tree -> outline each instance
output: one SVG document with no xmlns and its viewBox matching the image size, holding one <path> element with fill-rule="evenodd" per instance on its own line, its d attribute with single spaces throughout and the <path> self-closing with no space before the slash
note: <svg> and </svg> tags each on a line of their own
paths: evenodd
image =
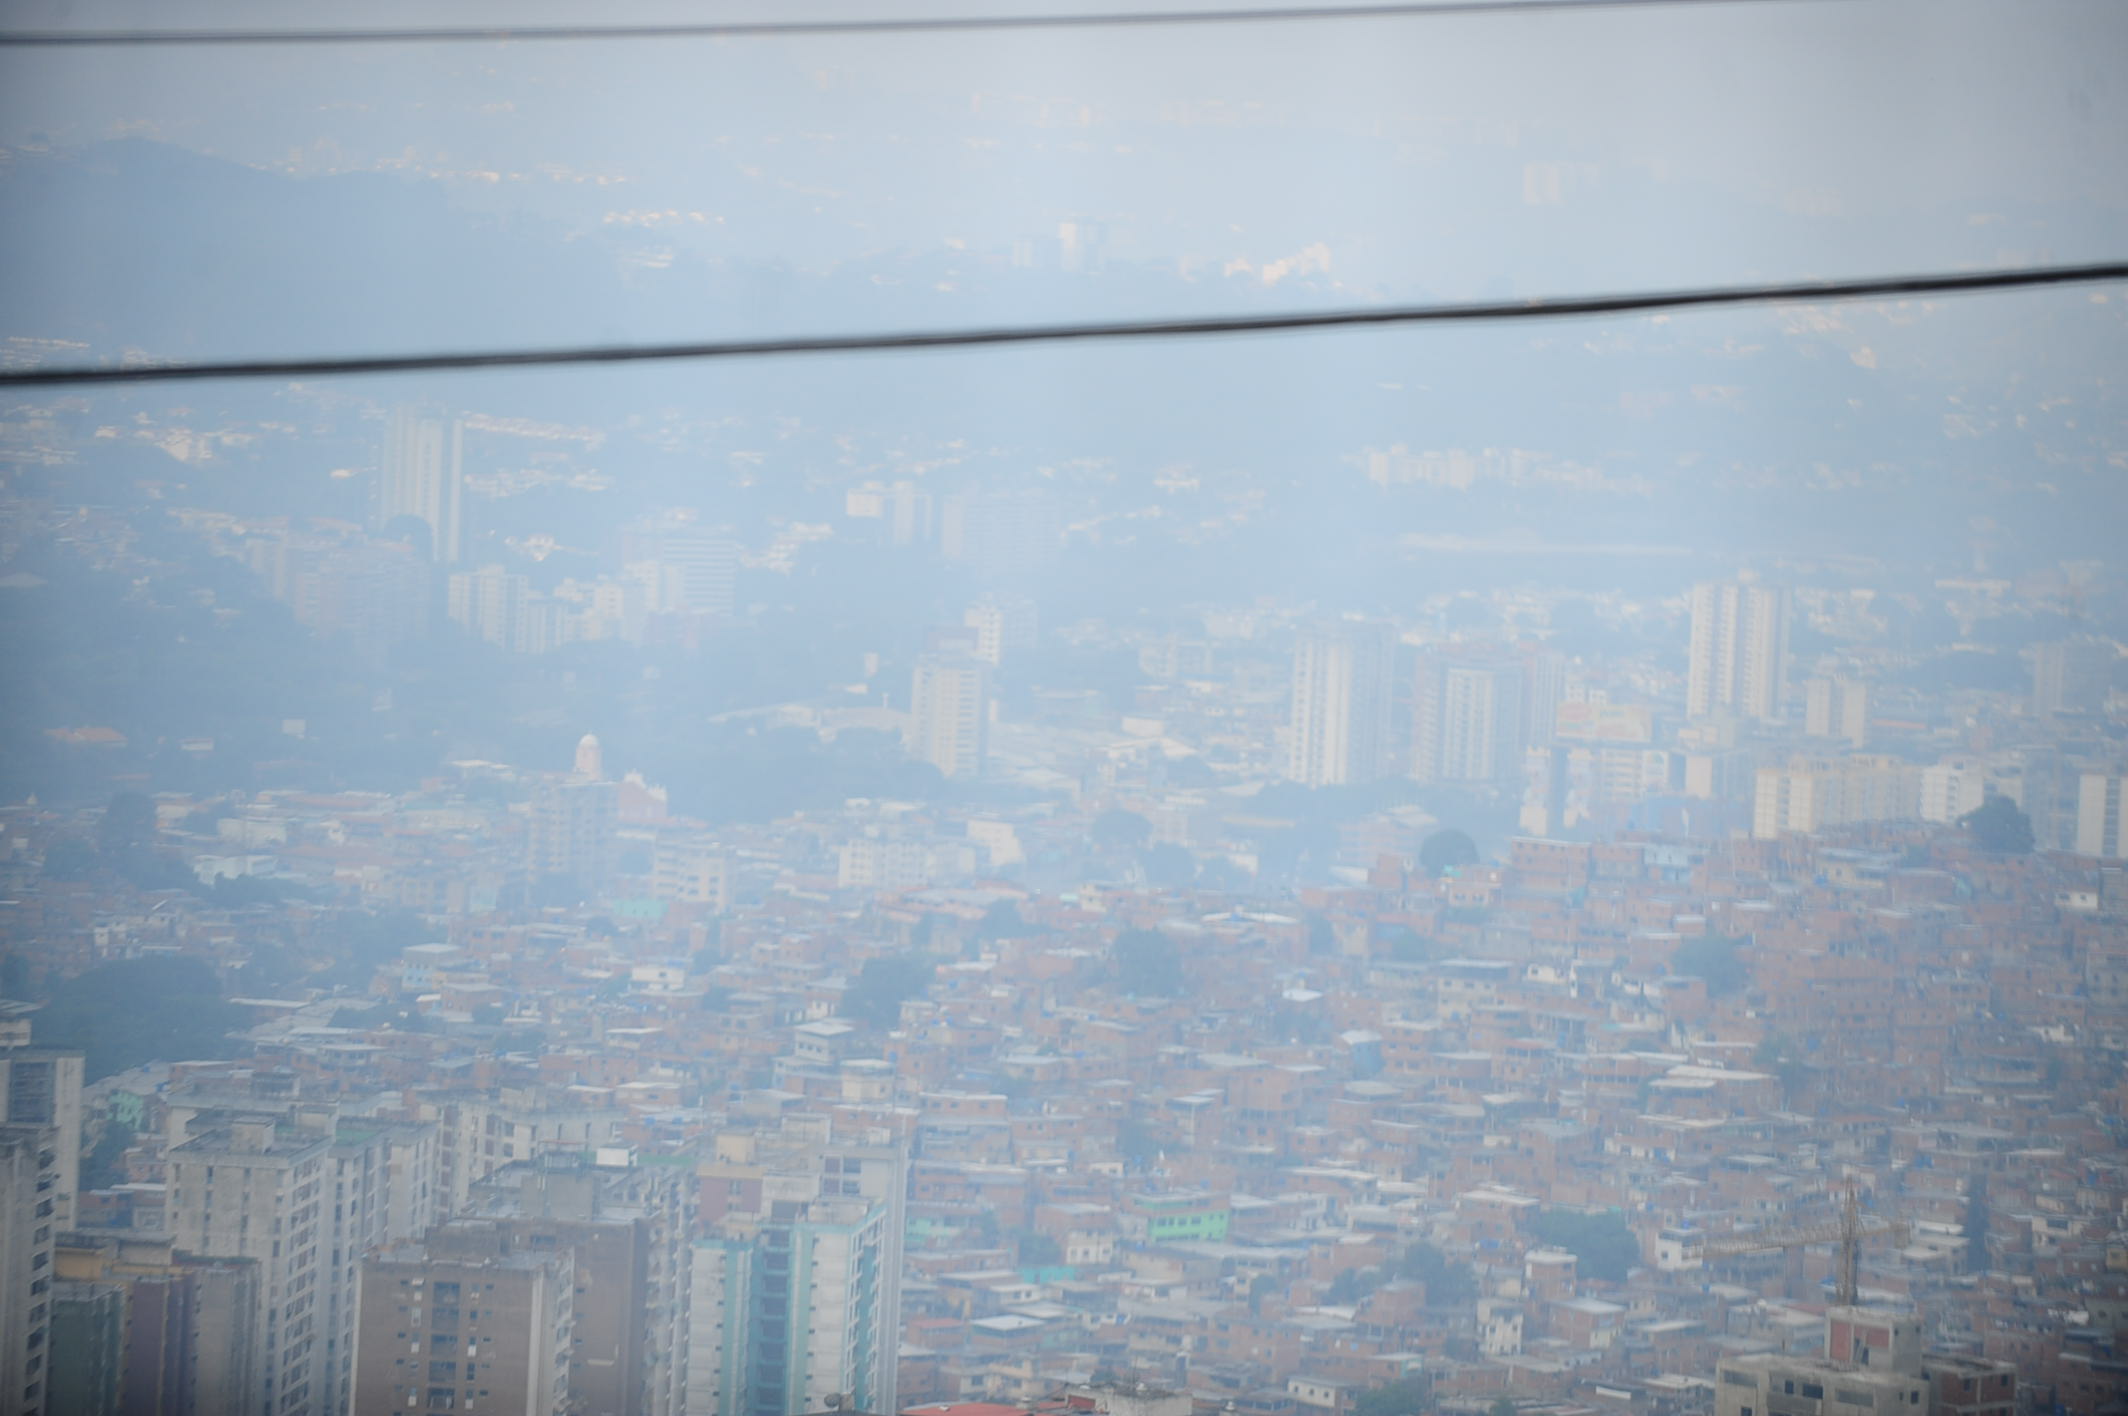
<svg viewBox="0 0 2128 1416">
<path fill-rule="evenodd" d="M 1670 968 L 1676 974 L 1701 978 L 1706 982 L 1709 995 L 1719 997 L 1738 991 L 1748 982 L 1748 968 L 1739 953 L 1740 941 L 1723 936 L 1709 935 L 1685 941 L 1674 952 Z"/>
<path fill-rule="evenodd" d="M 1535 1225 L 1536 1236 L 1545 1244 L 1575 1254 L 1582 1275 L 1610 1282 L 1623 1282 L 1640 1259 L 1640 1245 L 1620 1213 L 1608 1212 L 1593 1214 L 1564 1209 L 1550 1209 L 1540 1212 Z"/>
<path fill-rule="evenodd" d="M 306 962 L 283 944 L 263 942 L 254 947 L 250 960 L 236 973 L 236 985 L 243 995 L 258 997 L 283 997 L 305 986 L 308 970 Z"/>
<path fill-rule="evenodd" d="M 1449 869 L 1477 864 L 1480 859 L 1475 843 L 1467 833 L 1457 829 L 1451 828 L 1433 832 L 1422 844 L 1419 857 L 1421 865 L 1430 873 L 1437 876 Z"/>
<path fill-rule="evenodd" d="M 890 1029 L 898 1023 L 902 1003 L 911 997 L 919 995 L 933 978 L 932 966 L 906 955 L 873 958 L 865 962 L 856 981 L 845 993 L 841 1011 L 844 1016 L 878 1029 Z"/>
<path fill-rule="evenodd" d="M 1157 1137 L 1141 1120 L 1126 1116 L 1117 1123 L 1117 1148 L 1120 1155 L 1132 1166 L 1142 1167 L 1152 1164 L 1157 1158 L 1161 1149 Z"/>
<path fill-rule="evenodd" d="M 1784 1104 L 1791 1104 L 1810 1079 L 1808 1069 L 1796 1054 L 1796 1049 L 1792 1041 L 1784 1035 L 1776 1033 L 1765 1038 L 1754 1051 L 1754 1065 L 1763 1070 L 1772 1072 L 1778 1079 L 1781 1087 Z"/>
<path fill-rule="evenodd" d="M 130 1127 L 113 1121 L 106 1124 L 95 1144 L 82 1162 L 80 1182 L 83 1190 L 108 1188 L 125 1182 L 124 1153 L 133 1144 L 136 1132 Z"/>
<path fill-rule="evenodd" d="M 396 960 L 405 948 L 429 941 L 433 937 L 421 917 L 405 909 L 375 911 L 345 911 L 321 922 L 315 937 L 317 946 L 333 960 L 327 970 L 312 980 L 318 987 L 364 989 L 378 969 Z"/>
<path fill-rule="evenodd" d="M 1420 1416 L 1432 1410 L 1433 1402 L 1430 1383 L 1422 1377 L 1409 1377 L 1373 1389 L 1360 1395 L 1354 1404 L 1354 1416 Z"/>
<path fill-rule="evenodd" d="M 228 1058 L 239 1054 L 242 1044 L 230 1035 L 250 1021 L 246 1010 L 224 999 L 211 968 L 197 959 L 177 956 L 148 956 L 103 964 L 60 985 L 49 1005 L 34 1016 L 33 1028 L 38 1045 L 84 1050 L 86 1080 L 93 1081 L 146 1063 Z"/>
<path fill-rule="evenodd" d="M 1375 953 L 1386 951 L 1391 960 L 1406 963 L 1423 963 L 1433 958 L 1437 950 L 1433 942 L 1421 936 L 1408 925 L 1394 922 L 1374 925 L 1373 942 Z"/>
<path fill-rule="evenodd" d="M 1488 1409 L 1487 1416 L 1517 1416 L 1518 1408 L 1514 1400 L 1510 1397 L 1504 1395 L 1495 1399 Z"/>
<path fill-rule="evenodd" d="M 1192 884 L 1197 874 L 1196 860 L 1187 849 L 1177 844 L 1164 842 L 1147 850 L 1140 859 L 1148 884 L 1158 888 L 1180 888 Z"/>
<path fill-rule="evenodd" d="M 93 873 L 99 864 L 98 853 L 83 839 L 72 835 L 54 839 L 44 852 L 43 873 L 47 879 L 66 881 L 78 881 L 86 878 Z"/>
<path fill-rule="evenodd" d="M 1036 1231 L 1022 1231 L 1017 1238 L 1017 1263 L 1022 1269 L 1051 1267 L 1061 1264 L 1064 1256 L 1062 1248 L 1052 1236 Z"/>
<path fill-rule="evenodd" d="M 1039 932 L 1027 923 L 1021 915 L 1017 900 L 1002 899 L 992 903 L 987 909 L 975 932 L 976 939 L 986 942 L 1009 938 L 1022 938 Z"/>
<path fill-rule="evenodd" d="M 1179 952 L 1173 940 L 1160 931 L 1135 928 L 1120 932 L 1111 949 L 1111 960 L 1115 970 L 1118 987 L 1128 996 L 1176 997 L 1183 992 L 1184 984 Z"/>
<path fill-rule="evenodd" d="M 140 792 L 121 792 L 113 797 L 99 821 L 97 832 L 99 850 L 108 858 L 114 859 L 154 845 L 157 832 L 156 808 L 150 798 Z"/>
<path fill-rule="evenodd" d="M 2019 855 L 2032 853 L 2035 841 L 2030 819 L 2008 796 L 1989 794 L 1981 806 L 1960 819 L 1959 825 L 1970 834 L 1981 850 L 1993 855 Z"/>
<path fill-rule="evenodd" d="M 1394 1269 L 1398 1277 L 1416 1280 L 1426 1285 L 1428 1305 L 1443 1306 L 1468 1302 L 1479 1296 L 1476 1275 L 1468 1264 L 1450 1262 L 1435 1245 L 1419 1239 L 1409 1245 L 1398 1258 Z"/>
<path fill-rule="evenodd" d="M 1095 845 L 1102 850 L 1141 850 L 1150 839 L 1152 823 L 1141 814 L 1119 808 L 1112 808 L 1099 814 L 1091 824 L 1090 835 Z"/>
<path fill-rule="evenodd" d="M 1324 1300 L 1327 1304 L 1339 1306 L 1357 1304 L 1380 1287 L 1387 1277 L 1382 1269 L 1372 1266 L 1344 1269 L 1335 1275 L 1324 1294 Z"/>
</svg>

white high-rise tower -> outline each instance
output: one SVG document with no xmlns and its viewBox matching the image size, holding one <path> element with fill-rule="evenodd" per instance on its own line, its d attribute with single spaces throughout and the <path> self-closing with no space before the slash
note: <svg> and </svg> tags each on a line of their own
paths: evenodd
<svg viewBox="0 0 2128 1416">
<path fill-rule="evenodd" d="M 1789 597 L 1786 589 L 1762 585 L 1747 577 L 1733 582 L 1704 582 L 1692 588 L 1687 715 L 1695 720 L 1727 713 L 1763 721 L 1779 720 L 1783 712 L 1788 655 Z"/>
<path fill-rule="evenodd" d="M 1505 782 L 1518 777 L 1524 768 L 1525 672 L 1520 660 L 1488 659 L 1461 661 L 1430 655 L 1422 657 L 1414 689 L 1414 728 L 1411 775 L 1421 782 Z"/>
<path fill-rule="evenodd" d="M 1382 776 L 1387 765 L 1394 633 L 1388 625 L 1343 621 L 1304 631 L 1297 641 L 1293 660 L 1292 699 L 1286 777 L 1311 787 L 1372 781 Z"/>
<path fill-rule="evenodd" d="M 462 424 L 425 409 L 399 408 L 392 413 L 382 463 L 377 522 L 380 528 L 403 516 L 424 521 L 431 533 L 431 558 L 438 564 L 455 564 L 461 555 L 462 451 Z"/>
<path fill-rule="evenodd" d="M 913 675 L 909 724 L 904 745 L 911 756 L 934 765 L 947 777 L 966 778 L 980 776 L 987 758 L 989 701 L 987 664 L 963 655 L 929 654 L 919 659 Z"/>
</svg>

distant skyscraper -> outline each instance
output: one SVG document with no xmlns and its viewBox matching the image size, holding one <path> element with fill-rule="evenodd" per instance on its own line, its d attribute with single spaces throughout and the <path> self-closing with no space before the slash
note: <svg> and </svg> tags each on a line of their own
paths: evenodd
<svg viewBox="0 0 2128 1416">
<path fill-rule="evenodd" d="M 1032 648 L 1036 639 L 1038 622 L 1036 608 L 1028 599 L 987 596 L 964 612 L 964 625 L 976 632 L 975 657 L 993 666 L 1001 664 L 1005 656 Z"/>
<path fill-rule="evenodd" d="M 912 680 L 910 717 L 904 745 L 911 756 L 934 765 L 947 777 L 964 778 L 981 775 L 987 758 L 989 698 L 987 665 L 971 657 L 948 655 L 924 655 L 917 663 Z"/>
<path fill-rule="evenodd" d="M 1787 667 L 1790 602 L 1787 590 L 1744 579 L 1733 582 L 1705 582 L 1692 590 L 1687 711 L 1689 718 L 1705 718 L 1722 713 L 1771 722 L 1782 717 Z"/>
<path fill-rule="evenodd" d="M 378 525 L 386 526 L 399 517 L 414 517 L 429 527 L 432 559 L 439 564 L 454 564 L 460 559 L 462 532 L 462 428 L 458 421 L 425 409 L 401 408 L 392 412 L 383 457 L 378 508 Z"/>
<path fill-rule="evenodd" d="M 1532 746 L 1549 742 L 1556 732 L 1559 706 L 1564 697 L 1568 670 L 1567 657 L 1559 651 L 1539 646 L 1525 655 L 1523 694 L 1523 741 Z"/>
<path fill-rule="evenodd" d="M 375 541 L 308 555 L 299 547 L 288 559 L 294 562 L 285 576 L 285 599 L 297 620 L 328 640 L 339 639 L 365 662 L 380 663 L 394 644 L 420 636 L 427 624 L 431 587 L 430 568 L 403 544 Z"/>
<path fill-rule="evenodd" d="M 451 574 L 447 586 L 447 611 L 450 618 L 479 638 L 504 650 L 518 650 L 527 619 L 530 591 L 528 578 L 496 564 Z"/>
<path fill-rule="evenodd" d="M 1525 671 L 1519 660 L 1494 659 L 1463 662 L 1431 654 L 1422 656 L 1415 685 L 1412 776 L 1423 782 L 1505 783 L 1517 778 L 1524 768 Z"/>
<path fill-rule="evenodd" d="M 984 580 L 1014 581 L 1046 569 L 1056 556 L 1062 520 L 1054 497 L 1042 489 L 1023 490 L 956 493 L 944 499 L 940 519 L 940 550 L 947 560 L 962 563 Z"/>
<path fill-rule="evenodd" d="M 661 559 L 677 571 L 681 602 L 690 611 L 728 616 L 735 610 L 739 547 L 730 537 L 710 530 L 691 529 L 669 533 L 663 539 Z"/>
<path fill-rule="evenodd" d="M 611 887 L 616 855 L 618 816 L 617 784 L 573 777 L 544 779 L 534 786 L 527 823 L 527 875 L 536 890 L 561 890 L 580 899 L 595 899 Z"/>
<path fill-rule="evenodd" d="M 1368 782 L 1380 778 L 1387 769 L 1392 670 L 1396 640 L 1390 626 L 1360 622 L 1333 622 L 1306 629 L 1300 634 L 1294 650 L 1286 777 L 1310 787 Z"/>
<path fill-rule="evenodd" d="M 2074 849 L 2078 855 L 2118 860 L 2128 858 L 2128 767 L 2115 767 L 2110 770 L 2083 772 L 2079 779 Z"/>
<path fill-rule="evenodd" d="M 2109 642 L 2086 637 L 2039 644 L 2034 655 L 2034 711 L 2042 717 L 2058 714 L 2096 712 L 2104 706 L 2111 667 L 2118 657 Z"/>
<path fill-rule="evenodd" d="M 1843 739 L 1858 748 L 1865 746 L 1867 734 L 1868 691 L 1866 683 L 1850 678 L 1813 677 L 1805 682 L 1805 733 L 1810 737 Z"/>
</svg>

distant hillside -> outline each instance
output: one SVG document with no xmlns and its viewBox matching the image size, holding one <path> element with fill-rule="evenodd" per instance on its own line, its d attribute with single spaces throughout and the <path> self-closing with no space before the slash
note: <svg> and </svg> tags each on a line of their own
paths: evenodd
<svg viewBox="0 0 2128 1416">
<path fill-rule="evenodd" d="M 0 201 L 11 215 L 0 231 L 0 267 L 9 271 L 0 323 L 6 334 L 86 340 L 102 348 L 134 347 L 169 356 L 579 338 L 602 327 L 618 334 L 632 298 L 611 255 L 589 243 L 566 244 L 534 224 L 465 214 L 436 186 L 371 173 L 295 179 L 156 143 L 124 139 L 72 153 L 24 156 L 0 171 Z"/>
</svg>

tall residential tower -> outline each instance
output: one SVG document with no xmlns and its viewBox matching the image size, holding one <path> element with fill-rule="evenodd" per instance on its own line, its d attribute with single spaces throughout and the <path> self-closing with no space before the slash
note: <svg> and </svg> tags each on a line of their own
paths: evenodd
<svg viewBox="0 0 2128 1416">
<path fill-rule="evenodd" d="M 389 423 L 381 471 L 378 505 L 378 526 L 387 527 L 398 518 L 409 517 L 422 521 L 429 529 L 431 559 L 439 564 L 454 564 L 460 559 L 462 535 L 462 425 L 432 410 L 402 408 L 394 411 Z"/>
<path fill-rule="evenodd" d="M 1396 640 L 1390 626 L 1345 620 L 1303 630 L 1293 651 L 1292 700 L 1285 776 L 1308 787 L 1368 782 L 1382 777 L 1388 768 L 1392 670 Z"/>
<path fill-rule="evenodd" d="M 1690 595 L 1691 619 L 1687 713 L 1693 720 L 1726 714 L 1770 722 L 1782 717 L 1787 669 L 1790 604 L 1788 591 L 1744 578 L 1731 582 L 1706 582 L 1695 586 Z"/>
</svg>

